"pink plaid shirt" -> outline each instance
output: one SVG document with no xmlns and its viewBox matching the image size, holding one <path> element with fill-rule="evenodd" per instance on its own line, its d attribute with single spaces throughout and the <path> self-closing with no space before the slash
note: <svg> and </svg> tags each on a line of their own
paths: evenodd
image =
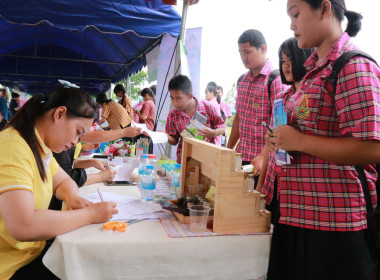
<svg viewBox="0 0 380 280">
<path fill-rule="evenodd" d="M 305 64 L 308 71 L 300 85 L 300 90 L 289 98 L 285 107 L 291 125 L 305 134 L 326 137 L 339 137 L 352 136 L 359 140 L 380 140 L 380 96 L 380 69 L 372 62 L 363 58 L 353 58 L 344 67 L 338 76 L 336 95 L 329 93 L 326 89 L 326 77 L 330 76 L 333 64 L 342 53 L 355 48 L 349 39 L 348 33 L 344 33 L 338 41 L 333 45 L 325 59 L 319 66 L 315 65 L 318 58 L 316 51 Z M 303 228 L 330 231 L 358 231 L 366 228 L 366 205 L 360 181 L 354 167 L 335 164 L 317 157 L 300 153 L 294 153 L 294 163 L 281 167 L 279 187 L 280 211 L 280 223 Z M 372 165 L 364 166 L 373 205 L 377 204 L 375 185 L 377 175 Z"/>
<path fill-rule="evenodd" d="M 227 119 L 228 118 L 232 116 L 230 106 L 229 104 L 222 101 L 220 103 L 220 107 Z M 226 124 L 225 135 L 227 135 L 227 122 Z"/>
<path fill-rule="evenodd" d="M 147 116 L 147 119 L 143 121 L 142 119 L 138 120 L 142 123 L 146 123 L 146 125 L 149 130 L 153 130 L 154 128 L 154 123 L 155 105 L 152 99 L 145 101 L 143 105 L 142 104 L 141 113 L 142 115 Z"/>
<path fill-rule="evenodd" d="M 210 105 L 214 107 L 219 116 L 221 116 L 221 109 L 220 105 L 217 101 L 217 98 L 215 97 L 209 101 Z M 217 146 L 221 146 L 221 144 L 222 136 L 216 136 L 214 139 L 214 144 L 219 145 Z M 206 99 L 205 102 L 207 102 Z"/>
<path fill-rule="evenodd" d="M 281 172 L 281 167 L 276 165 L 276 153 L 270 153 L 269 155 L 268 168 L 266 173 L 265 180 L 263 186 L 262 193 L 266 195 L 266 199 L 268 205 L 271 201 L 273 197 L 274 186 L 274 182 L 277 175 L 277 178 Z M 291 96 L 295 93 L 295 88 L 296 87 L 292 86 L 288 88 L 288 89 L 276 96 L 276 99 L 281 98 L 283 98 L 283 103 L 286 104 Z M 270 127 L 274 128 L 273 119 L 273 115 L 272 115 Z M 277 190 L 277 194 L 279 193 Z"/>
<path fill-rule="evenodd" d="M 269 124 L 271 116 L 274 97 L 280 92 L 287 88 L 285 85 L 282 85 L 280 77 L 277 77 L 273 82 L 271 86 L 271 100 L 269 100 L 268 91 L 268 79 L 271 72 L 273 70 L 269 61 L 268 61 L 257 75 L 253 76 L 250 70 L 247 72 L 239 84 L 237 90 L 238 91 L 236 101 L 235 108 L 239 115 L 239 129 L 240 141 L 236 150 L 242 154 L 242 161 L 250 161 L 260 153 L 265 143 L 264 137 L 267 129 L 261 124 L 264 121 Z"/>
<path fill-rule="evenodd" d="M 173 108 L 169 113 L 167 118 L 166 125 L 165 129 L 168 134 L 174 137 L 179 140 L 177 151 L 177 162 L 181 163 L 182 145 L 183 140 L 180 134 L 186 128 L 189 123 L 191 119 L 189 115 L 182 111 Z M 206 101 L 200 101 L 194 97 L 197 103 L 197 111 L 203 115 L 207 117 L 206 126 L 214 129 L 224 127 L 224 123 L 221 117 L 219 116 L 214 107 L 213 107 Z M 210 139 L 206 138 L 205 141 L 215 144 L 215 138 Z"/>
</svg>

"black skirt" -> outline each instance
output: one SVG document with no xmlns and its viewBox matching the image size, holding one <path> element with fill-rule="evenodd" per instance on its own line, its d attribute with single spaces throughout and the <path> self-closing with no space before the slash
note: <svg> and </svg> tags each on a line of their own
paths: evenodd
<svg viewBox="0 0 380 280">
<path fill-rule="evenodd" d="M 274 227 L 272 239 L 267 279 L 270 280 L 327 280 L 331 279 L 338 280 L 379 280 L 379 262 L 371 253 L 369 242 L 366 230 L 351 232 L 334 232 L 313 230 L 295 227 L 277 223 Z"/>
</svg>

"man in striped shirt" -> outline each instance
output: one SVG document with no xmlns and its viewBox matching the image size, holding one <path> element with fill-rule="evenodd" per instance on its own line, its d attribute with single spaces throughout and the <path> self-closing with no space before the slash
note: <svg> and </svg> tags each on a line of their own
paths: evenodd
<svg viewBox="0 0 380 280">
<path fill-rule="evenodd" d="M 266 59 L 267 47 L 265 39 L 262 33 L 257 30 L 250 29 L 244 32 L 240 37 L 238 41 L 240 56 L 245 67 L 249 70 L 244 76 L 237 87 L 237 95 L 235 107 L 236 113 L 233 123 L 231 134 L 228 142 L 227 147 L 233 149 L 239 140 L 240 140 L 235 151 L 242 153 L 243 164 L 254 164 L 254 169 L 253 174 L 257 177 L 260 173 L 263 162 L 263 156 L 261 152 L 264 146 L 266 129 L 262 124 L 263 121 L 269 123 L 272 113 L 273 102 L 276 95 L 285 89 L 286 87 L 282 85 L 279 76 L 272 82 L 271 89 L 271 96 L 269 96 L 268 89 L 268 79 L 273 69 L 270 62 Z"/>
</svg>

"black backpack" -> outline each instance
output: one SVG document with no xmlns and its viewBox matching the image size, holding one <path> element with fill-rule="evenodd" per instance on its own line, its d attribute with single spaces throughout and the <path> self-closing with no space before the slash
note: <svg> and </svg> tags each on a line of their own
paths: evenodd
<svg viewBox="0 0 380 280">
<path fill-rule="evenodd" d="M 327 81 L 331 84 L 332 88 L 333 89 L 328 89 L 329 85 L 326 85 L 326 89 L 333 94 L 337 93 L 336 92 L 336 88 L 338 75 L 342 69 L 349 60 L 354 57 L 361 57 L 366 58 L 376 63 L 377 64 L 376 60 L 371 57 L 371 56 L 364 52 L 359 50 L 352 50 L 344 53 L 337 59 L 333 66 L 332 72 L 331 74 L 327 79 Z M 363 188 L 365 188 L 364 184 L 364 180 L 366 185 L 365 175 L 364 170 L 362 166 L 355 166 L 356 169 L 360 177 L 361 183 L 362 181 Z M 378 179 L 376 183 L 376 189 L 378 195 L 380 192 L 380 179 Z M 380 178 L 380 164 L 376 164 L 376 170 L 378 173 Z M 380 207 L 378 206 L 378 210 L 380 210 Z M 380 202 L 379 200 L 378 204 L 379 206 Z"/>
<path fill-rule="evenodd" d="M 358 172 L 359 178 L 361 182 L 366 203 L 367 217 L 367 222 L 369 239 L 372 244 L 371 248 L 375 256 L 380 260 L 380 203 L 379 199 L 380 189 L 380 164 L 376 164 L 376 170 L 379 176 L 376 182 L 376 191 L 378 199 L 378 203 L 377 210 L 373 211 L 371 199 L 368 187 L 368 183 L 365 174 L 363 166 L 355 166 L 356 171 Z M 333 67 L 331 75 L 326 79 L 332 87 L 332 91 L 328 89 L 328 84 L 326 88 L 330 93 L 334 94 L 336 93 L 337 77 L 339 73 L 344 66 L 351 58 L 356 57 L 363 57 L 369 59 L 377 64 L 375 60 L 369 55 L 361 51 L 357 50 L 351 50 L 341 55 L 336 61 Z"/>
</svg>

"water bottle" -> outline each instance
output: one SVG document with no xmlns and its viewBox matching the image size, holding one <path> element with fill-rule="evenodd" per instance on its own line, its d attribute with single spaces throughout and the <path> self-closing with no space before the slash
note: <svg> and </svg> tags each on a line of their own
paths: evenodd
<svg viewBox="0 0 380 280">
<path fill-rule="evenodd" d="M 143 169 L 139 169 L 138 172 L 138 176 L 137 185 L 140 190 L 142 187 L 142 178 L 144 174 L 144 170 Z"/>
<path fill-rule="evenodd" d="M 154 166 L 154 169 L 156 173 L 157 171 L 157 162 L 156 155 L 154 154 L 149 154 L 148 156 L 149 160 L 149 164 Z"/>
<path fill-rule="evenodd" d="M 139 164 L 138 170 L 141 171 L 139 170 L 143 170 L 145 172 L 147 164 L 148 165 L 149 165 L 149 161 L 148 156 L 147 154 L 143 154 L 140 159 Z"/>
<path fill-rule="evenodd" d="M 150 165 L 148 165 L 142 177 L 142 186 L 141 184 L 142 192 L 142 198 L 147 201 L 152 201 L 154 196 L 154 192 L 156 187 L 156 175 L 154 170 L 154 166 Z"/>
<path fill-rule="evenodd" d="M 176 163 L 175 168 L 172 172 L 171 187 L 171 195 L 175 200 L 180 193 L 180 185 L 181 177 L 180 179 L 181 173 L 181 164 L 177 164 Z"/>
</svg>

